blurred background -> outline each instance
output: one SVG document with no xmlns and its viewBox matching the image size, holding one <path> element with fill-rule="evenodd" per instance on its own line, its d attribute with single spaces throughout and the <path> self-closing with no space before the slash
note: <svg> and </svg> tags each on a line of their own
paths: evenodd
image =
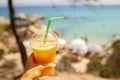
<svg viewBox="0 0 120 80">
<path fill-rule="evenodd" d="M 52 17 L 55 17 L 64 16 L 65 19 L 60 21 L 56 21 L 52 22 L 51 26 L 51 30 L 57 34 L 58 38 L 58 48 L 56 58 L 56 65 L 57 63 L 55 74 L 53 77 L 47 78 L 45 80 L 81 80 L 119 80 L 120 78 L 120 68 L 119 70 L 120 64 L 120 21 L 120 1 L 118 0 L 0 0 L 0 74 L 0 80 L 19 80 L 19 79 L 23 73 L 26 59 L 30 55 L 31 51 L 30 42 L 29 42 L 31 37 L 34 32 L 41 30 L 45 30 L 47 24 L 47 20 Z"/>
</svg>

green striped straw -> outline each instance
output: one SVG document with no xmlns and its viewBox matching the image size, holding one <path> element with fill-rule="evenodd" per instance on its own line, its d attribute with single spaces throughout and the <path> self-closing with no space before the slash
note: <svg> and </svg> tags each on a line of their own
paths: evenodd
<svg viewBox="0 0 120 80">
<path fill-rule="evenodd" d="M 54 20 L 63 20 L 65 18 L 63 17 L 56 17 L 48 19 L 48 22 L 46 31 L 44 39 L 44 45 L 46 42 L 47 38 L 50 26 L 51 22 Z"/>
</svg>

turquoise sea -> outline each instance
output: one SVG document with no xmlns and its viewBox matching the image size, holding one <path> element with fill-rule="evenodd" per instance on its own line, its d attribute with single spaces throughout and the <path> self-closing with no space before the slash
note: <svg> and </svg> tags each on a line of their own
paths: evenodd
<svg viewBox="0 0 120 80">
<path fill-rule="evenodd" d="M 69 18 L 62 21 L 56 21 L 52 22 L 51 27 L 60 31 L 63 32 L 63 36 L 62 37 L 69 41 L 70 41 L 75 38 L 86 37 L 88 37 L 89 41 L 93 43 L 111 43 L 113 41 L 113 37 L 119 39 L 120 39 L 120 6 L 79 6 L 75 7 L 67 6 L 38 6 L 36 7 L 16 7 L 15 9 L 16 15 L 20 13 L 24 13 L 28 15 L 38 14 L 39 15 L 43 15 L 47 17 L 47 18 L 52 17 L 61 16 L 65 16 L 69 17 Z M 6 8 L 0 7 L 0 16 L 5 16 L 3 17 L 9 18 L 8 11 L 8 9 Z M 45 23 L 46 25 L 46 20 Z"/>
</svg>

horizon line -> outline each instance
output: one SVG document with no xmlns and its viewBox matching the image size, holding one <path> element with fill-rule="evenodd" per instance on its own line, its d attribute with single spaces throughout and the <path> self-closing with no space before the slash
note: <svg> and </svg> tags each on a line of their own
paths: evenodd
<svg viewBox="0 0 120 80">
<path fill-rule="evenodd" d="M 37 7 L 48 6 L 52 6 L 50 7 L 55 6 L 55 7 L 58 6 L 72 6 L 70 5 L 18 5 L 20 6 L 16 5 L 18 6 L 15 5 L 14 7 Z M 106 5 L 102 4 L 100 5 L 72 5 L 75 6 L 120 6 L 120 4 L 116 5 Z M 9 7 L 7 6 L 0 6 L 1 7 Z"/>
</svg>

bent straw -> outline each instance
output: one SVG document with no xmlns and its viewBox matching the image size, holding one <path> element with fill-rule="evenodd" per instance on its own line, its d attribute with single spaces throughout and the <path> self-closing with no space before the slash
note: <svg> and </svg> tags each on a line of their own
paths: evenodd
<svg viewBox="0 0 120 80">
<path fill-rule="evenodd" d="M 50 18 L 48 21 L 47 27 L 44 39 L 44 45 L 46 42 L 47 38 L 50 26 L 51 22 L 51 21 L 56 20 L 61 20 L 65 18 L 63 17 L 53 17 L 55 18 Z"/>
</svg>

